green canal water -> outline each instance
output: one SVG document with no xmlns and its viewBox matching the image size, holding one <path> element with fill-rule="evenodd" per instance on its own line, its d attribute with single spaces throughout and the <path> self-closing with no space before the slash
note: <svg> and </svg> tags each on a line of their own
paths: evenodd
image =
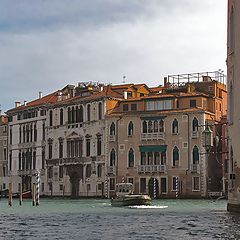
<svg viewBox="0 0 240 240">
<path fill-rule="evenodd" d="M 16 198 L 12 207 L 9 207 L 6 199 L 0 199 L 0 239 L 85 239 L 93 240 L 104 239 L 182 239 L 240 239 L 240 215 L 228 213 L 225 208 L 227 204 L 225 200 L 214 201 L 210 200 L 154 200 L 152 206 L 126 207 L 111 207 L 110 200 L 90 199 L 73 200 L 67 199 L 40 199 L 40 206 L 32 206 L 30 199 L 24 202 L 20 207 Z"/>
</svg>

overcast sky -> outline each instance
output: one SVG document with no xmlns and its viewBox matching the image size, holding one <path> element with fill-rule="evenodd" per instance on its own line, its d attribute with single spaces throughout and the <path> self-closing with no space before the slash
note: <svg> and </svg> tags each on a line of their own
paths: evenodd
<svg viewBox="0 0 240 240">
<path fill-rule="evenodd" d="M 226 36 L 227 0 L 221 0 L 71 0 L 40 0 L 36 1 L 28 0 L 0 0 L 0 99 L 1 109 L 5 111 L 13 107 L 15 101 L 30 101 L 38 96 L 38 92 L 42 91 L 44 95 L 52 91 L 63 88 L 66 84 L 76 84 L 83 81 L 96 81 L 106 83 L 121 84 L 125 75 L 127 83 L 145 83 L 150 86 L 156 86 L 162 84 L 164 76 L 171 74 L 211 71 L 221 69 L 226 70 L 225 62 L 226 58 Z"/>
</svg>

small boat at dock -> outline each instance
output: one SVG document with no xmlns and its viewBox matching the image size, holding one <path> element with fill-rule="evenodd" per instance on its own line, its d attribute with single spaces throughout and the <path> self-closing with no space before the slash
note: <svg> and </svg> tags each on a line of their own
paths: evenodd
<svg viewBox="0 0 240 240">
<path fill-rule="evenodd" d="M 133 206 L 146 205 L 150 205 L 151 203 L 151 199 L 149 195 L 135 194 L 133 194 L 133 184 L 129 183 L 120 183 L 116 184 L 116 196 L 111 199 L 111 205 L 114 206 L 120 207 L 123 206 Z"/>
</svg>

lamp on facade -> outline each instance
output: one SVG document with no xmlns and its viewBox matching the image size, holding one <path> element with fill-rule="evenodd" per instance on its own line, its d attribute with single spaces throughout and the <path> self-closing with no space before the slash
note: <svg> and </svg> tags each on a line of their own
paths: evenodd
<svg viewBox="0 0 240 240">
<path fill-rule="evenodd" d="M 203 141 L 203 147 L 206 149 L 207 153 L 208 153 L 213 145 L 213 133 L 209 126 L 207 125 L 205 129 L 202 133 Z"/>
</svg>

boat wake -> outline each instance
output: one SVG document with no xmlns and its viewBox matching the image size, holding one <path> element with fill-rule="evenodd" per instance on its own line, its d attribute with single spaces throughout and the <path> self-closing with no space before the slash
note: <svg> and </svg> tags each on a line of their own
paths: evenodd
<svg viewBox="0 0 240 240">
<path fill-rule="evenodd" d="M 136 206 L 138 205 L 134 206 L 129 206 L 129 208 L 140 209 L 161 209 L 168 208 L 168 206 L 163 206 L 157 205 L 153 206 L 155 205 L 151 206 L 147 205 L 142 205 Z"/>
</svg>

